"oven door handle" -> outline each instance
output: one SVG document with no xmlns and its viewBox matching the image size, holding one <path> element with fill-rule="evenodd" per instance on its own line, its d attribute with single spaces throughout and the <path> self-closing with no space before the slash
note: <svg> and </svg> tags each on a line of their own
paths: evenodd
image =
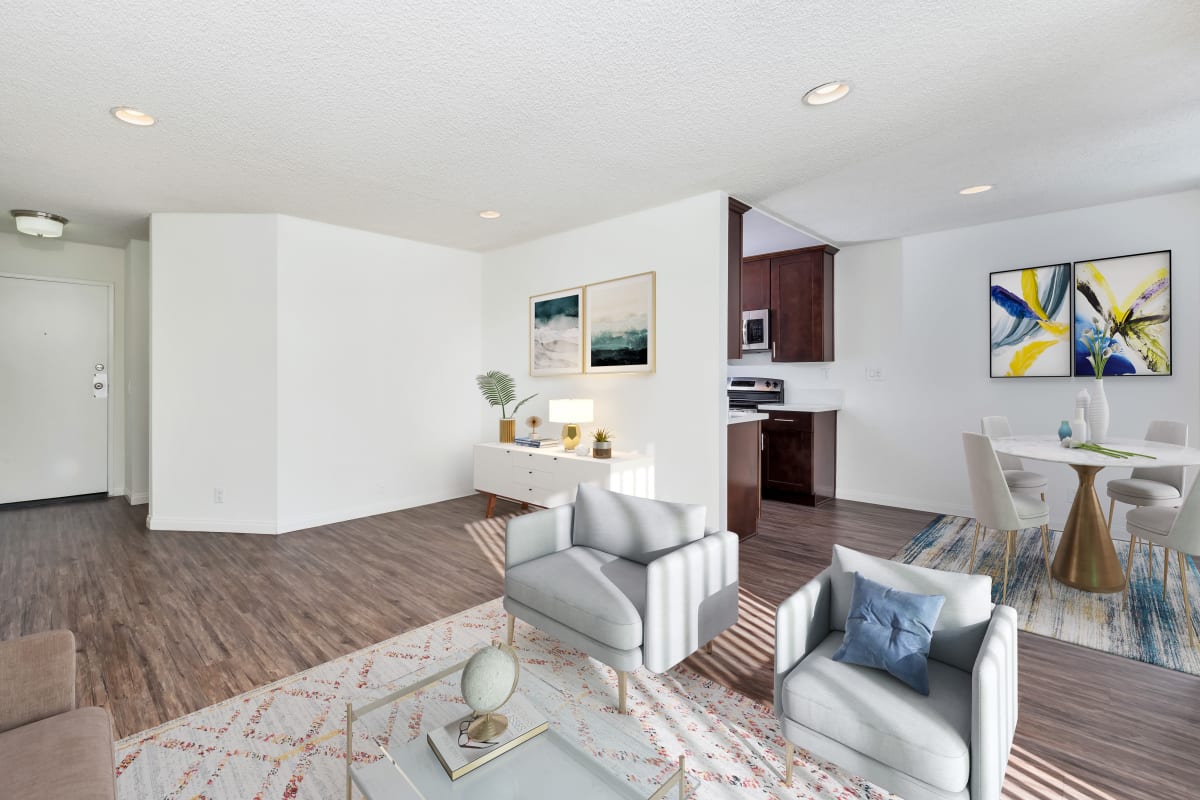
<svg viewBox="0 0 1200 800">
<path fill-rule="evenodd" d="M 742 323 L 742 348 L 749 346 L 749 335 L 750 319 L 743 318 Z"/>
</svg>

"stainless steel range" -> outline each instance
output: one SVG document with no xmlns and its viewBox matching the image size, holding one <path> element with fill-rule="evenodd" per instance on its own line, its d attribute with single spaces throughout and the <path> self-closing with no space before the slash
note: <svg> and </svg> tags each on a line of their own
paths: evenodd
<svg viewBox="0 0 1200 800">
<path fill-rule="evenodd" d="M 780 380 L 771 378 L 739 377 L 729 377 L 727 385 L 727 391 L 730 409 L 757 410 L 760 405 L 780 404 L 784 402 L 784 382 Z"/>
</svg>

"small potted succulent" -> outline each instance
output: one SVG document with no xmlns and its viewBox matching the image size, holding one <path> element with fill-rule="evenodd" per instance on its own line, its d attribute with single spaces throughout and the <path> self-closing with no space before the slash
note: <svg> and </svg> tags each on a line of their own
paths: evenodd
<svg viewBox="0 0 1200 800">
<path fill-rule="evenodd" d="M 607 429 L 601 428 L 593 432 L 592 436 L 593 440 L 592 455 L 596 458 L 611 458 L 612 454 L 612 435 Z"/>
</svg>

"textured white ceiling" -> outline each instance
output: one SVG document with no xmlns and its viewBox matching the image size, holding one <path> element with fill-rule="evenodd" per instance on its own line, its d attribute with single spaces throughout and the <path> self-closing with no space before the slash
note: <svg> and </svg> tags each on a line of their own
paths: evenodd
<svg viewBox="0 0 1200 800">
<path fill-rule="evenodd" d="M 723 189 L 836 242 L 879 238 L 1192 187 L 1200 181 L 1200 9 L 1196 0 L 1066 0 L 729 3 L 722 0 L 659 0 L 649 3 L 271 1 L 204 0 L 193 4 L 140 1 L 29 3 L 0 0 L 0 208 L 39 207 L 72 217 L 71 238 L 117 244 L 141 234 L 149 211 L 275 211 L 466 248 L 499 246 L 713 189 Z M 800 104 L 803 91 L 830 78 L 849 78 L 855 89 L 845 101 L 818 109 Z M 162 121 L 149 130 L 120 125 L 106 113 L 118 103 L 144 108 Z M 997 184 L 993 193 L 962 199 L 955 190 L 978 181 Z M 497 222 L 476 217 L 486 207 L 505 212 Z"/>
</svg>

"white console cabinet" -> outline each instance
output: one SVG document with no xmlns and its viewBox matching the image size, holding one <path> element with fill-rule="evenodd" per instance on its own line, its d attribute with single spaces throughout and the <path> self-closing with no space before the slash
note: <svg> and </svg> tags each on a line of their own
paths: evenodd
<svg viewBox="0 0 1200 800">
<path fill-rule="evenodd" d="M 531 506 L 550 507 L 574 502 L 577 485 L 581 483 L 590 483 L 624 493 L 644 497 L 654 497 L 654 471 L 652 458 L 630 453 L 614 453 L 610 459 L 597 459 L 591 456 L 579 456 L 558 447 L 545 449 L 524 447 L 508 444 L 487 443 L 474 445 L 474 488 L 488 497 L 487 517 L 492 517 L 497 496 Z"/>
</svg>

